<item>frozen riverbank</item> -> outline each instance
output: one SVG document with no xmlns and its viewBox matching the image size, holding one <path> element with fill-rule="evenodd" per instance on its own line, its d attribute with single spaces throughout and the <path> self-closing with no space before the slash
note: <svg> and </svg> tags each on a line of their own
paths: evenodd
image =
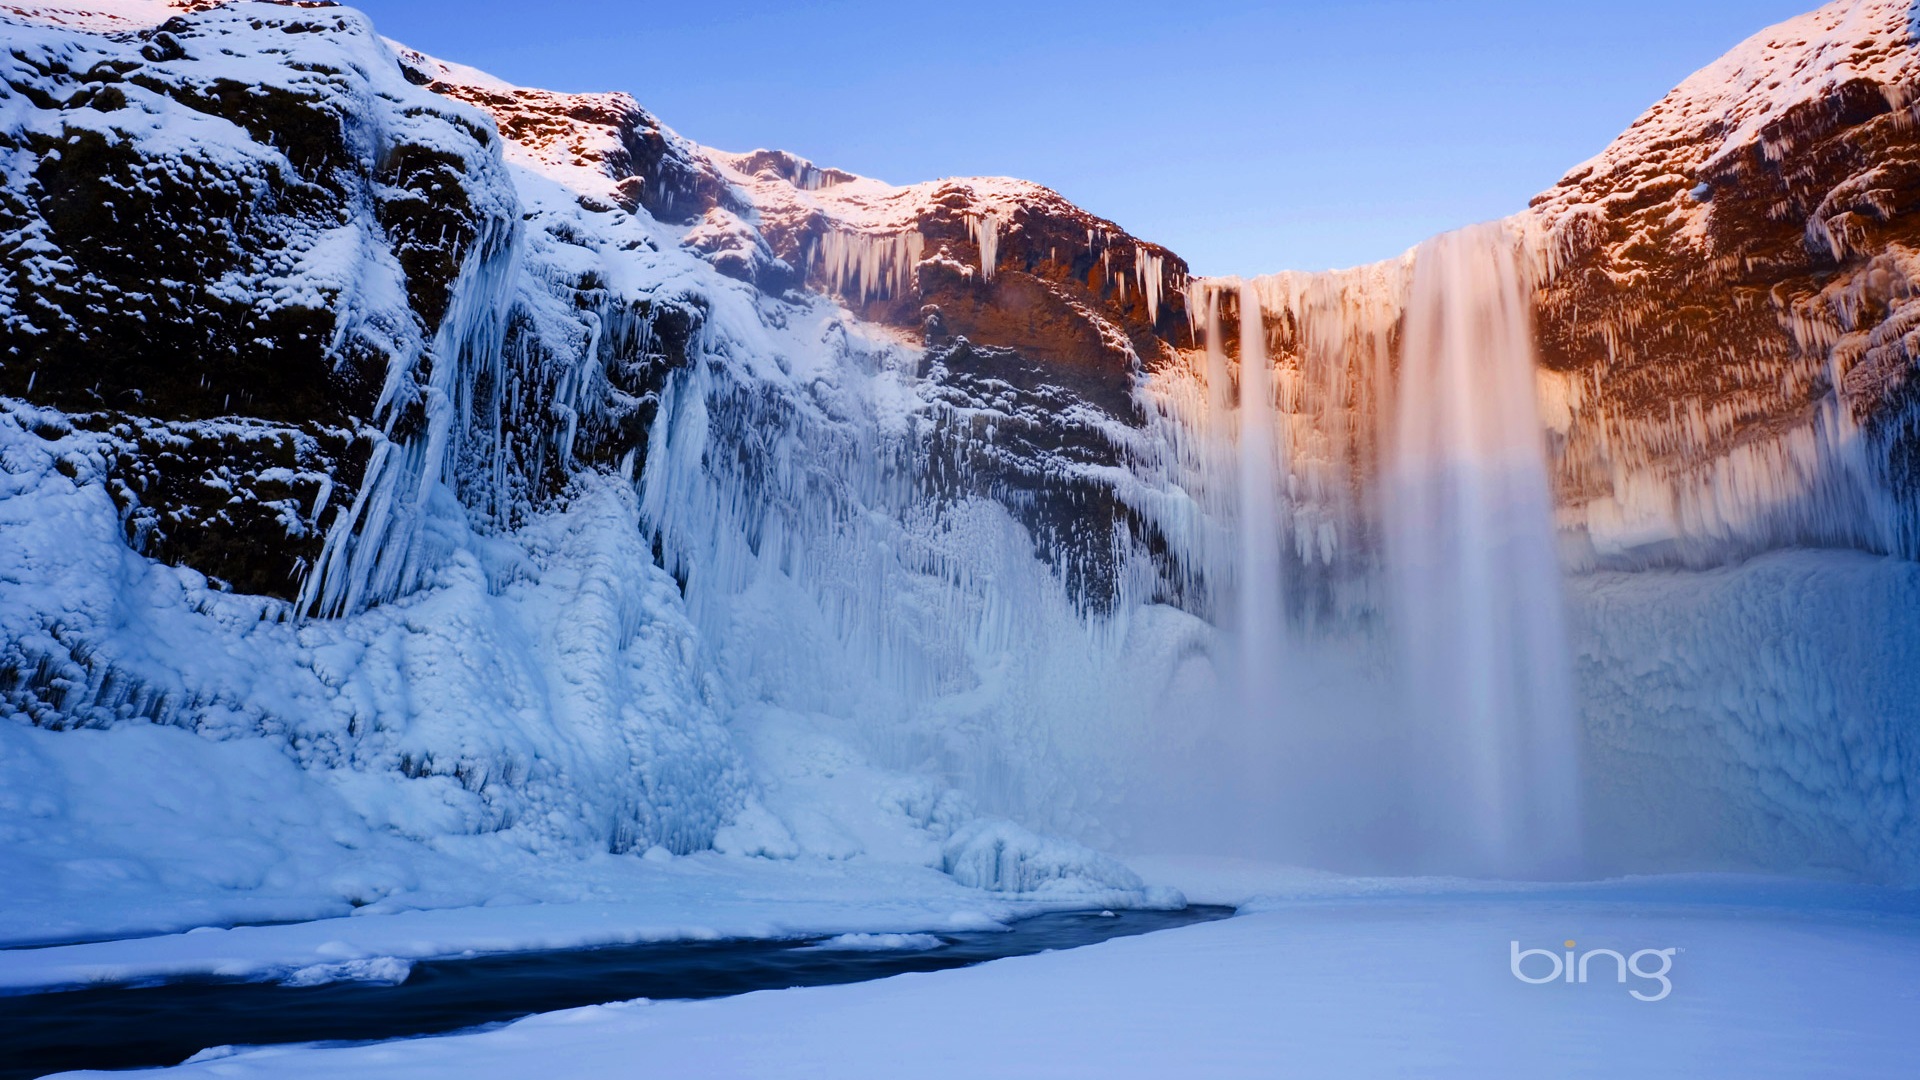
<svg viewBox="0 0 1920 1080">
<path fill-rule="evenodd" d="M 1344 897 L 1273 899 L 1234 919 L 1055 953 L 848 986 L 764 992 L 704 1002 L 634 1002 L 558 1012 L 477 1034 L 345 1048 L 273 1048 L 205 1058 L 169 1076 L 521 1077 L 561 1066 L 574 1077 L 628 1076 L 640 1060 L 656 1075 L 797 1076 L 1328 1076 L 1642 1075 L 1647 1076 L 1907 1076 L 1920 1041 L 1909 1020 L 1920 1003 L 1920 919 L 1911 893 L 1801 883 L 1682 878 L 1477 894 L 1417 882 L 1398 894 L 1384 882 L 1357 885 Z M 1585 981 L 1526 983 L 1511 973 L 1511 944 L 1560 952 L 1570 939 L 1579 955 L 1610 948 L 1632 960 L 1624 984 L 1606 954 L 1593 957 Z M 1521 964 L 1529 978 L 1545 976 L 1549 959 L 1530 955 Z"/>
</svg>

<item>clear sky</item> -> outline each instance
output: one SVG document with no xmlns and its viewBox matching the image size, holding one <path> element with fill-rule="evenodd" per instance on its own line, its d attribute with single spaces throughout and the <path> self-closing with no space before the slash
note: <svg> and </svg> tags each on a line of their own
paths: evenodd
<svg viewBox="0 0 1920 1080">
<path fill-rule="evenodd" d="M 1437 231 L 1511 213 L 1609 140 L 1685 76 L 1760 28 L 1816 6 L 1814 0 L 1347 0 L 1175 3 L 1106 2 L 918 4 L 910 0 L 595 2 L 588 0 L 354 0 L 390 38 L 522 84 L 561 90 L 625 90 L 690 139 L 729 150 L 780 146 L 824 164 L 899 183 L 956 175 L 1014 175 L 1047 184 L 1079 204 L 1185 256 L 1200 274 L 1241 274 L 1350 265 L 1392 256 Z"/>
</svg>

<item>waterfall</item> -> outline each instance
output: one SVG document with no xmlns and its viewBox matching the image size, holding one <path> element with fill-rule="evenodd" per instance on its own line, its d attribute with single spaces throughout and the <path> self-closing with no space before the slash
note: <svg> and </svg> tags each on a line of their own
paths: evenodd
<svg viewBox="0 0 1920 1080">
<path fill-rule="evenodd" d="M 1384 494 L 1392 604 L 1401 656 L 1404 699 L 1413 734 L 1406 744 L 1420 778 L 1414 786 L 1428 855 L 1444 868 L 1502 875 L 1538 875 L 1569 871 L 1578 863 L 1578 766 L 1569 655 L 1536 382 L 1529 282 L 1508 229 L 1496 222 L 1437 237 L 1418 249 L 1406 314 L 1404 348 Z"/>
<path fill-rule="evenodd" d="M 1277 458 L 1274 390 L 1261 303 L 1253 285 L 1240 287 L 1240 379 L 1236 553 L 1237 602 L 1235 620 L 1238 643 L 1236 676 L 1240 710 L 1250 721 L 1273 713 L 1282 692 L 1276 670 L 1285 649 L 1280 556 L 1282 525 L 1277 483 L 1283 471 Z"/>
<path fill-rule="evenodd" d="M 1573 871 L 1579 862 L 1578 764 L 1571 664 L 1533 343 L 1531 282 L 1513 232 L 1497 223 L 1440 238 L 1403 259 L 1349 271 L 1195 283 L 1188 304 L 1205 327 L 1204 352 L 1148 386 L 1175 447 L 1190 446 L 1167 471 L 1201 516 L 1226 523 L 1226 543 L 1210 544 L 1206 527 L 1167 528 L 1186 543 L 1177 556 L 1195 565 L 1217 637 L 1218 716 L 1170 721 L 1198 727 L 1187 803 L 1195 834 L 1238 832 L 1238 846 L 1280 858 L 1371 872 L 1437 872 L 1544 877 Z M 1227 340 L 1236 299 L 1239 329 L 1237 403 L 1231 393 Z"/>
</svg>

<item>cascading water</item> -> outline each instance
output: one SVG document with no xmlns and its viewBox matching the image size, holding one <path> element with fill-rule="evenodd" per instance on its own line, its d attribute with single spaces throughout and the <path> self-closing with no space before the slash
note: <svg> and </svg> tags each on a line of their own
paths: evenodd
<svg viewBox="0 0 1920 1080">
<path fill-rule="evenodd" d="M 1579 862 L 1578 759 L 1568 645 L 1537 394 L 1528 278 L 1509 230 L 1497 222 L 1442 235 L 1418 249 L 1407 310 L 1398 402 L 1389 450 L 1385 510 L 1392 595 L 1406 706 L 1414 731 L 1407 745 L 1421 779 L 1415 785 L 1425 850 L 1440 868 L 1504 875 L 1565 873 Z"/>
<path fill-rule="evenodd" d="M 1515 234 L 1499 223 L 1441 237 L 1404 259 L 1352 271 L 1196 284 L 1188 301 L 1205 314 L 1205 354 L 1161 384 L 1175 436 L 1211 447 L 1171 474 L 1205 512 L 1229 523 L 1230 542 L 1212 548 L 1198 529 L 1190 552 L 1212 603 L 1217 704 L 1188 771 L 1201 779 L 1174 812 L 1191 815 L 1190 831 L 1279 858 L 1366 872 L 1435 872 L 1546 877 L 1579 865 L 1579 769 L 1571 665 L 1533 345 L 1531 285 Z M 1220 308 L 1238 300 L 1239 370 L 1229 369 Z M 1226 391 L 1231 374 L 1238 375 L 1237 408 Z"/>
<path fill-rule="evenodd" d="M 1274 711 L 1282 691 L 1277 670 L 1285 651 L 1280 555 L 1281 517 L 1276 478 L 1284 471 L 1277 458 L 1273 383 L 1266 346 L 1266 335 L 1259 297 L 1253 287 L 1247 284 L 1240 289 L 1240 380 L 1236 554 L 1237 704 L 1246 718 L 1265 718 Z"/>
</svg>

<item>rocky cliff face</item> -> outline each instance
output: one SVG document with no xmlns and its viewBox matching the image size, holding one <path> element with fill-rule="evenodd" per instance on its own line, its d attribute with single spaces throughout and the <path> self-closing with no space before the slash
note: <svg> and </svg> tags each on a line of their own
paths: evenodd
<svg viewBox="0 0 1920 1080">
<path fill-rule="evenodd" d="M 1561 449 L 1559 480 L 1563 502 L 1603 559 L 1712 558 L 1712 549 L 1746 552 L 1784 544 L 1834 544 L 1915 555 L 1913 332 L 1920 318 L 1913 301 L 1920 143 L 1914 107 L 1920 76 L 1908 4 L 1864 2 L 1832 5 L 1762 33 L 1680 85 L 1598 157 L 1574 170 L 1530 207 L 1547 243 L 1540 326 Z"/>
<path fill-rule="evenodd" d="M 463 275 L 514 230 L 496 156 L 568 186 L 588 222 L 637 213 L 677 230 L 677 246 L 772 298 L 817 292 L 924 349 L 947 398 L 963 406 L 997 403 L 990 439 L 976 411 L 947 418 L 928 452 L 930 484 L 1012 506 L 1083 602 L 1110 611 L 1123 573 L 1115 548 L 1166 547 L 1162 524 L 1087 475 L 1121 467 L 1147 416 L 1135 387 L 1158 371 L 1197 366 L 1198 323 L 1183 262 L 1032 183 L 973 179 L 893 187 L 773 151 L 725 155 L 683 140 L 623 94 L 567 95 L 521 88 L 403 49 L 390 69 L 356 70 L 337 42 L 360 26 L 338 9 L 176 14 L 122 46 L 92 36 L 13 56 L 15 97 L 38 115 L 12 137 L 22 183 L 7 193 L 11 309 L 5 384 L 14 396 L 125 428 L 135 417 L 172 424 L 164 454 L 150 432 L 115 486 L 139 549 L 198 568 L 241 589 L 295 598 L 391 434 L 424 428 L 429 353 L 463 347 L 439 336 Z M 1913 462 L 1907 217 L 1916 69 L 1903 5 L 1836 4 L 1761 36 L 1677 88 L 1600 156 L 1573 171 L 1522 215 L 1539 268 L 1539 330 L 1566 525 L 1600 564 L 1695 563 L 1806 541 L 1908 552 Z M 1385 308 L 1350 327 L 1358 286 L 1268 284 L 1268 338 L 1315 429 L 1345 410 L 1347 432 L 1309 436 L 1347 449 L 1295 447 L 1302 470 L 1331 452 L 1339 475 L 1312 484 L 1355 506 L 1380 454 L 1366 434 L 1390 397 L 1399 276 L 1381 269 L 1368 295 Z M 590 273 L 561 302 L 617 327 L 598 341 L 615 404 L 590 409 L 583 458 L 608 465 L 642 448 L 663 372 L 684 362 L 698 307 L 599 297 Z M 499 326 L 523 415 L 501 417 L 515 492 L 489 513 L 553 495 L 567 475 L 539 401 L 553 392 L 548 341 L 524 301 Z M 206 43 L 269 26 L 315 56 L 274 50 L 211 61 Z M 1384 364 L 1339 341 L 1309 356 L 1313 322 L 1383 340 Z M 143 145 L 132 116 L 155 131 L 188 117 L 220 136 Z M 365 101 L 407 101 L 404 122 L 369 122 Z M 1228 354 L 1236 354 L 1237 293 L 1220 301 Z M 1156 594 L 1183 597 L 1183 567 L 1165 566 Z M 472 370 L 456 381 L 490 395 L 489 372 Z M 247 432 L 205 428 L 214 417 L 246 417 Z"/>
<path fill-rule="evenodd" d="M 1103 426 L 1112 421 L 1138 430 L 1145 419 L 1132 391 L 1147 367 L 1168 364 L 1194 340 L 1184 308 L 1185 264 L 1171 253 L 1085 212 L 1046 188 L 1019 180 L 972 178 L 897 187 L 815 164 L 781 150 L 731 154 L 696 146 L 670 131 L 625 94 L 568 95 L 511 86 L 419 54 L 402 53 L 411 82 L 486 110 L 509 141 L 508 159 L 565 179 L 589 207 L 619 206 L 686 229 L 679 245 L 729 277 L 751 284 L 772 299 L 810 292 L 835 298 L 866 324 L 889 328 L 923 349 L 942 397 L 971 414 L 987 403 L 997 412 L 988 438 L 977 416 L 945 416 L 928 452 L 929 483 L 951 498 L 985 497 L 1011 507 L 1035 535 L 1035 551 L 1055 564 L 1082 602 L 1104 612 L 1118 600 L 1118 548 L 1148 527 L 1102 484 L 1086 481 L 1084 467 L 1120 468 L 1124 447 Z"/>
<path fill-rule="evenodd" d="M 1195 282 L 1178 256 L 1027 182 L 979 177 L 896 187 L 769 150 L 730 154 L 690 143 L 622 94 L 570 95 L 519 87 L 382 41 L 355 11 L 322 4 L 81 0 L 0 8 L 0 396 L 13 535 L 0 633 L 0 709 L 47 729 L 155 721 L 215 736 L 284 738 L 304 766 L 446 791 L 458 819 L 396 828 L 526 834 L 541 844 L 723 846 L 762 798 L 720 721 L 752 703 L 854 719 L 875 756 L 930 771 L 1027 821 L 1102 838 L 1094 807 L 1129 767 L 1113 748 L 1208 646 L 1233 586 L 1232 444 L 1241 322 L 1257 301 L 1279 414 L 1290 613 L 1297 624 L 1365 638 L 1379 622 L 1380 492 L 1414 257 L 1333 274 Z M 1532 266 L 1543 407 L 1569 558 L 1582 569 L 1712 565 L 1806 543 L 1916 555 L 1915 211 L 1920 65 L 1905 4 L 1844 0 L 1762 35 L 1676 89 L 1611 146 L 1508 223 Z M 253 659 L 196 666 L 190 651 Z"/>
<path fill-rule="evenodd" d="M 700 305 L 609 295 L 598 270 L 538 284 L 547 313 L 529 297 L 466 297 L 539 221 L 521 216 L 503 161 L 564 184 L 588 225 L 640 216 L 673 230 L 676 246 L 773 300 L 821 293 L 924 350 L 950 400 L 1001 411 L 985 439 L 976 412 L 947 419 L 930 453 L 937 484 L 1012 505 L 1089 604 L 1111 607 L 1117 569 L 1106 549 L 1154 539 L 1155 524 L 1074 467 L 1119 468 L 1148 416 L 1136 387 L 1157 372 L 1198 365 L 1198 326 L 1184 262 L 1030 183 L 973 179 L 893 187 L 773 151 L 729 155 L 688 143 L 623 94 L 567 95 L 515 87 L 407 50 L 373 63 L 358 16 L 328 6 L 200 5 L 174 13 L 158 3 L 88 17 L 123 34 L 27 32 L 9 56 L 11 183 L 4 194 L 6 334 L 0 389 L 137 444 L 115 488 L 136 545 L 243 589 L 320 603 L 315 583 L 372 524 L 354 516 L 356 493 L 430 417 L 433 393 L 478 395 L 496 430 L 436 434 L 457 456 L 510 459 L 503 491 L 480 494 L 462 468 L 449 475 L 502 523 L 564 486 L 569 458 L 610 465 L 642 449 L 663 373 L 685 361 Z M 1908 552 L 1914 444 L 1908 349 L 1916 62 L 1903 4 L 1835 4 L 1767 33 L 1690 79 L 1521 215 L 1538 264 L 1543 380 L 1567 522 L 1603 561 L 1712 560 L 1706 553 L 1812 541 Z M 1397 297 L 1406 277 L 1382 267 L 1371 284 L 1267 282 L 1265 321 L 1277 365 L 1301 377 L 1301 409 L 1351 412 L 1358 442 L 1391 390 Z M 552 453 L 554 367 L 577 363 L 588 336 L 606 382 L 570 422 L 568 453 Z M 1341 454 L 1345 486 L 1364 484 L 1378 448 L 1355 445 Z M 1359 361 L 1348 337 L 1377 331 L 1385 357 Z M 541 314 L 574 321 L 575 340 L 560 344 Z M 1231 356 L 1238 295 L 1219 301 Z M 1332 344 L 1308 339 L 1334 321 Z"/>
<path fill-rule="evenodd" d="M 667 625 L 639 614 L 665 602 L 645 578 L 616 581 L 565 629 L 536 621 L 509 641 L 464 621 L 577 539 L 599 497 L 583 477 L 635 471 L 666 373 L 683 365 L 707 301 L 657 267 L 661 240 L 626 213 L 518 182 L 489 116 L 423 88 L 359 13 L 328 5 L 119 3 L 0 11 L 6 42 L 0 148 L 8 180 L 0 197 L 0 387 L 4 388 L 11 563 L 2 697 L 7 713 L 55 730 L 148 719 L 222 738 L 275 733 L 309 769 L 362 769 L 460 788 L 479 831 L 526 827 L 624 848 L 640 841 L 704 847 L 738 795 L 731 755 L 696 684 L 657 670 L 682 700 L 643 723 L 645 687 L 625 686 L 653 649 L 679 650 Z M 526 657 L 530 640 L 596 658 L 591 700 L 552 696 Z M 421 612 L 333 622 L 383 604 L 429 596 L 478 607 L 429 632 Z M 490 718 L 449 741 L 422 728 L 412 694 L 425 691 L 448 709 Z M 564 502 L 586 514 L 533 548 L 490 546 L 487 538 L 532 537 L 536 518 Z M 578 726 L 531 757 L 514 724 L 557 724 L 564 713 Z M 122 637 L 126 602 L 163 620 Z M 346 667 L 312 663 L 318 625 Z M 360 664 L 395 636 L 411 659 Z M 647 562 L 627 497 L 625 545 Z M 116 533 L 130 564 L 96 544 Z M 702 792 L 666 790 L 693 777 Z"/>
<path fill-rule="evenodd" d="M 121 35 L 43 29 L 59 15 L 16 17 L 9 54 L 6 217 L 4 387 L 13 397 L 60 411 L 130 447 L 114 483 L 135 545 L 236 587 L 338 612 L 396 592 L 407 574 L 378 585 L 340 579 L 368 573 L 377 547 L 404 559 L 406 527 L 385 519 L 366 489 L 402 472 L 415 487 L 447 474 L 475 510 L 510 525 L 514 506 L 537 505 L 564 484 L 570 456 L 606 464 L 639 447 L 661 369 L 681 361 L 691 309 L 611 292 L 581 245 L 520 200 L 500 153 L 501 137 L 487 118 L 416 86 L 359 14 L 330 6 L 196 5 L 184 14 L 150 3 L 151 26 Z M 577 364 L 583 352 L 597 353 L 595 385 L 561 388 L 558 367 Z M 556 447 L 558 410 L 592 415 L 565 427 L 566 447 Z"/>
</svg>

